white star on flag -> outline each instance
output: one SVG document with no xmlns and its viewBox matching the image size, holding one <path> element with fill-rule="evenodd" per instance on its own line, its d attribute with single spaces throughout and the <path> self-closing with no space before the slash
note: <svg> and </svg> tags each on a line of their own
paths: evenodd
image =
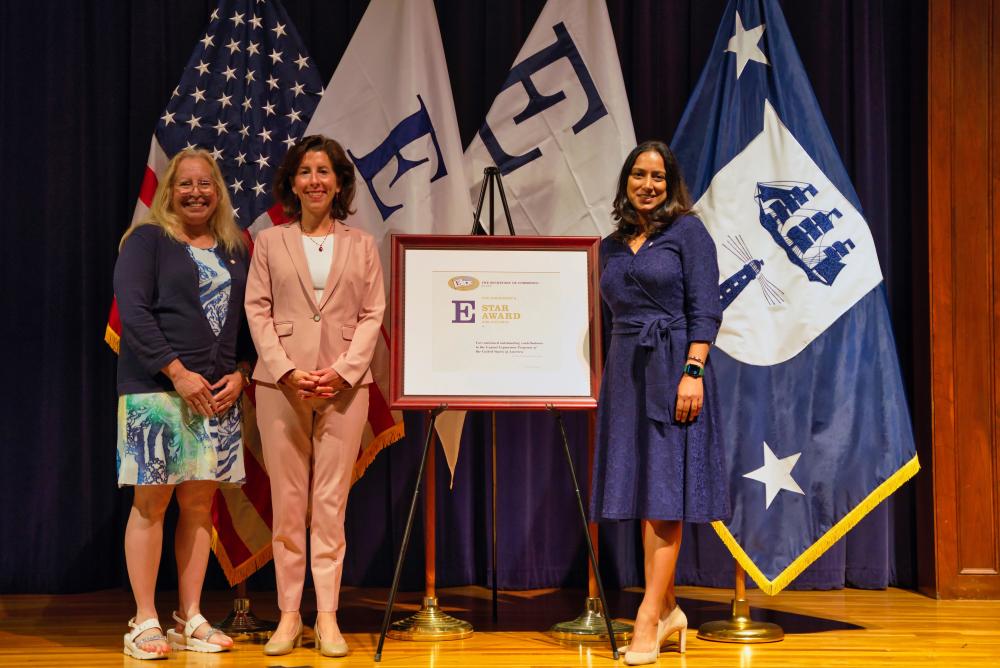
<svg viewBox="0 0 1000 668">
<path fill-rule="evenodd" d="M 790 473 L 801 455 L 801 452 L 779 459 L 775 455 L 766 442 L 763 442 L 764 465 L 742 476 L 765 484 L 765 491 L 766 499 L 765 508 L 769 508 L 774 499 L 782 489 L 804 495 L 803 491 L 792 477 Z"/>
<path fill-rule="evenodd" d="M 767 65 L 769 64 L 767 58 L 759 48 L 758 44 L 765 30 L 765 23 L 750 30 L 745 30 L 740 16 L 737 11 L 735 21 L 735 31 L 728 43 L 726 51 L 736 54 L 737 62 L 737 79 L 739 79 L 748 61 L 752 60 Z"/>
</svg>

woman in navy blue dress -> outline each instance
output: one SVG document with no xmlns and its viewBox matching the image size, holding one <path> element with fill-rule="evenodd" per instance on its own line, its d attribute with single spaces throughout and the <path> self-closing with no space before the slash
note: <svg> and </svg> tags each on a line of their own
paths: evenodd
<svg viewBox="0 0 1000 668">
<path fill-rule="evenodd" d="M 595 520 L 641 519 L 646 592 L 637 612 L 633 640 L 624 657 L 628 665 L 656 662 L 660 646 L 676 632 L 681 653 L 685 650 L 687 621 L 674 596 L 674 576 L 681 540 L 682 521 L 701 523 L 729 519 L 730 505 L 717 413 L 717 390 L 707 354 L 722 321 L 715 245 L 701 221 L 691 214 L 691 201 L 674 155 L 664 143 L 652 140 L 638 145 L 629 155 L 620 174 L 613 210 L 618 229 L 600 244 L 601 286 L 605 320 L 611 332 L 599 402 L 595 464 L 590 511 Z"/>
</svg>

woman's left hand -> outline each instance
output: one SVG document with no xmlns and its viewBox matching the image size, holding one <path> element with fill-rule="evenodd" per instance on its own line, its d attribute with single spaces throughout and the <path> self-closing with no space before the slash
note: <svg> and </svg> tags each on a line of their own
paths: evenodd
<svg viewBox="0 0 1000 668">
<path fill-rule="evenodd" d="M 244 387 L 243 376 L 238 370 L 221 378 L 211 386 L 214 395 L 214 401 L 216 408 L 218 414 L 225 413 L 238 401 Z"/>
<path fill-rule="evenodd" d="M 685 374 L 679 381 L 675 414 L 675 419 L 680 423 L 694 422 L 702 409 L 704 391 L 702 378 L 694 378 Z"/>
<path fill-rule="evenodd" d="M 300 398 L 330 398 L 337 392 L 351 387 L 334 369 L 330 368 L 314 370 L 311 374 L 317 378 L 315 392 L 311 393 L 299 392 Z"/>
</svg>

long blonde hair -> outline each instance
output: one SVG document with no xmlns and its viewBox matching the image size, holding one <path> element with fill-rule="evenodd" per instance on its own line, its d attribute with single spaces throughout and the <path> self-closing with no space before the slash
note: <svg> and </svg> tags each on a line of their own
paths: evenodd
<svg viewBox="0 0 1000 668">
<path fill-rule="evenodd" d="M 230 254 L 246 250 L 246 241 L 242 232 L 235 222 L 232 204 L 220 169 L 210 153 L 198 147 L 180 150 L 170 161 L 155 191 L 148 216 L 131 224 L 120 240 L 119 251 L 123 247 L 128 237 L 141 225 L 156 225 L 172 238 L 182 242 L 180 217 L 172 210 L 172 193 L 177 170 L 181 161 L 188 158 L 201 158 L 209 167 L 212 181 L 218 196 L 218 204 L 209 221 L 209 229 L 215 238 Z"/>
</svg>

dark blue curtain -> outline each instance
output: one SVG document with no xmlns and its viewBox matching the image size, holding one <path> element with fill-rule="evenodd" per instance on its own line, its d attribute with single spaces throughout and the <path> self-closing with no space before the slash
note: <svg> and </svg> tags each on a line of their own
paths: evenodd
<svg viewBox="0 0 1000 668">
<path fill-rule="evenodd" d="M 71 592 L 118 586 L 125 582 L 121 539 L 131 493 L 116 489 L 114 471 L 115 408 L 114 357 L 101 340 L 111 295 L 111 275 L 118 239 L 129 221 L 142 176 L 152 130 L 214 5 L 210 0 L 100 0 L 84 3 L 0 2 L 0 182 L 5 188 L 5 239 L 0 249 L 5 374 L 0 445 L 0 592 Z M 926 3 L 897 0 L 784 1 L 785 14 L 830 127 L 860 196 L 881 256 L 918 439 L 928 437 L 926 263 Z M 439 586 L 489 583 L 495 568 L 501 587 L 583 586 L 586 571 L 583 535 L 553 416 L 539 413 L 497 415 L 498 560 L 492 563 L 490 414 L 470 414 L 453 487 L 438 456 L 437 570 Z M 671 138 L 717 28 L 725 0 L 608 0 L 638 138 Z M 472 139 L 545 1 L 436 0 L 463 142 Z M 423 414 L 407 415 L 408 437 L 380 455 L 350 496 L 345 584 L 386 585 L 398 550 L 425 427 Z M 805 572 L 792 587 L 810 588 L 911 586 L 915 576 L 913 495 L 906 486 Z M 364 0 L 284 0 L 287 10 L 325 78 L 330 77 L 368 3 Z M 733 563 L 709 527 L 687 527 L 678 575 L 679 583 L 732 586 Z M 634 522 L 601 526 L 601 569 L 609 587 L 641 584 L 641 554 Z M 585 490 L 587 418 L 568 413 L 566 423 L 579 474 Z M 418 521 L 404 575 L 404 588 L 422 587 L 422 526 Z M 175 585 L 169 538 L 159 581 L 164 588 Z M 267 567 L 250 580 L 253 589 L 273 588 L 273 573 Z M 208 587 L 226 586 L 213 561 Z"/>
</svg>

